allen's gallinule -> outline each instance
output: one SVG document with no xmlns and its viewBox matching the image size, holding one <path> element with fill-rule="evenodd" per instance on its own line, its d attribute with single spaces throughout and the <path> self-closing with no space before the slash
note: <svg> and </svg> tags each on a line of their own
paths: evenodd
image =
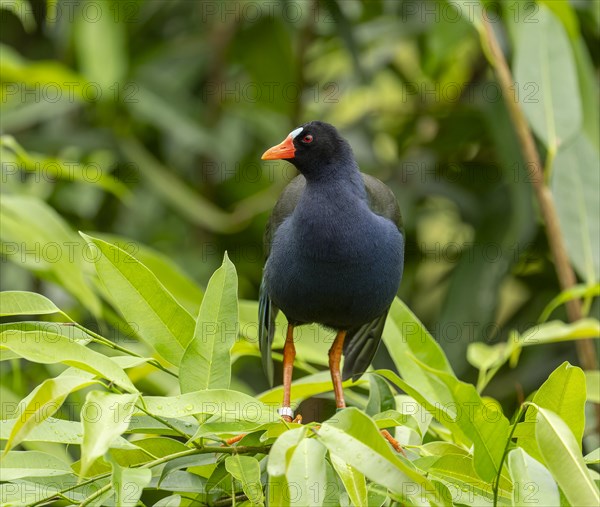
<svg viewBox="0 0 600 507">
<path fill-rule="evenodd" d="M 329 353 L 329 363 L 337 409 L 345 408 L 342 380 L 360 377 L 371 363 L 380 341 L 387 313 L 400 284 L 403 269 L 404 243 L 400 210 L 393 192 L 378 179 L 361 173 L 348 143 L 331 124 L 313 120 L 292 131 L 284 141 L 266 151 L 262 156 L 263 160 L 283 159 L 293 164 L 301 173 L 289 183 L 276 204 L 266 227 L 264 242 L 267 258 L 259 295 L 259 342 L 264 367 L 271 384 L 273 380 L 271 349 L 277 311 L 281 310 L 287 318 L 288 325 L 283 354 L 283 375 L 284 395 L 280 415 L 290 422 L 294 415 L 290 405 L 290 392 L 295 349 L 293 339 L 293 327 L 315 322 L 338 332 Z M 342 376 L 339 368 L 342 352 L 345 358 Z"/>
</svg>

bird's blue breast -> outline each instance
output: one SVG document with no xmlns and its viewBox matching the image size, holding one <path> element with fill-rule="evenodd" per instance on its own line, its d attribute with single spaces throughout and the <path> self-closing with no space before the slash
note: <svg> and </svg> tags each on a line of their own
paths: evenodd
<svg viewBox="0 0 600 507">
<path fill-rule="evenodd" d="M 276 231 L 269 258 L 265 267 L 265 284 L 270 298 L 293 324 L 316 322 L 337 329 L 348 329 L 371 321 L 385 312 L 389 307 L 399 287 L 403 268 L 404 240 L 400 232 L 392 222 L 369 211 L 361 210 L 357 213 L 340 211 L 333 216 L 327 216 L 327 209 L 320 214 L 300 213 L 290 216 Z"/>
</svg>

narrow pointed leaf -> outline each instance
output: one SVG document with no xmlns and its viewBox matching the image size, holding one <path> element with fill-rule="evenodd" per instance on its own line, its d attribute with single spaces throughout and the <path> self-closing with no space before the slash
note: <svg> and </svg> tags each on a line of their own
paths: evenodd
<svg viewBox="0 0 600 507">
<path fill-rule="evenodd" d="M 81 449 L 81 463 L 80 476 L 85 477 L 87 471 L 94 461 L 101 456 L 110 448 L 111 444 L 127 430 L 131 416 L 135 411 L 135 403 L 138 398 L 138 394 L 116 394 L 99 391 L 91 391 L 87 396 L 81 411 L 81 419 L 83 427 L 83 439 Z"/>
<path fill-rule="evenodd" d="M 183 307 L 193 315 L 197 315 L 203 296 L 203 291 L 195 281 L 189 276 L 170 258 L 160 252 L 140 243 L 127 238 L 111 234 L 98 233 L 94 232 L 93 236 L 116 246 L 130 253 L 150 270 Z"/>
<path fill-rule="evenodd" d="M 145 409 L 152 414 L 162 417 L 182 417 L 200 414 L 209 414 L 228 422 L 243 421 L 262 423 L 277 421 L 279 417 L 274 407 L 265 404 L 251 396 L 237 391 L 220 389 L 206 390 L 188 393 L 176 396 L 144 396 Z"/>
<path fill-rule="evenodd" d="M 540 463 L 529 455 L 521 448 L 516 448 L 509 453 L 508 458 L 508 466 L 514 483 L 513 496 L 513 505 L 516 507 L 528 507 L 532 504 L 543 505 L 546 507 L 560 507 L 560 496 L 558 488 L 549 471 Z"/>
<path fill-rule="evenodd" d="M 183 355 L 180 367 L 180 386 L 182 392 L 190 392 L 204 389 L 229 388 L 231 377 L 231 358 L 230 351 L 237 337 L 238 331 L 237 276 L 234 266 L 225 253 L 222 266 L 215 271 L 208 284 L 197 319 L 193 337 Z"/>
<path fill-rule="evenodd" d="M 371 480 L 388 488 L 399 495 L 405 495 L 408 490 L 412 492 L 411 500 L 416 501 L 418 505 L 425 505 L 428 497 L 434 490 L 433 485 L 413 467 L 399 458 L 383 438 L 379 432 L 375 423 L 366 415 L 354 408 L 348 408 L 338 413 L 331 419 L 323 423 L 317 434 L 320 441 L 327 447 L 329 451 L 363 474 Z"/>
<path fill-rule="evenodd" d="M 195 324 L 192 317 L 172 296 L 149 269 L 125 251 L 107 242 L 82 234 L 94 251 L 93 256 L 98 276 L 107 290 L 113 302 L 128 323 L 135 327 L 139 335 L 165 359 L 175 365 L 179 365 L 185 349 L 192 337 Z"/>
<path fill-rule="evenodd" d="M 536 407 L 537 411 L 535 434 L 539 449 L 547 467 L 569 502 L 573 505 L 600 505 L 600 498 L 598 487 L 594 483 L 586 466 L 577 442 L 568 426 L 561 418 L 551 411 L 541 407 Z"/>
<path fill-rule="evenodd" d="M 241 482 L 242 488 L 252 505 L 262 505 L 264 500 L 261 481 L 260 478 L 261 474 L 259 461 L 254 457 L 248 456 L 233 455 L 226 458 L 225 463 L 226 470 L 236 479 Z"/>
<path fill-rule="evenodd" d="M 559 145 L 567 141 L 575 135 L 582 125 L 582 107 L 579 93 L 576 68 L 572 51 L 564 28 L 551 11 L 544 5 L 539 5 L 535 23 L 517 23 L 517 31 L 514 70 L 519 102 L 536 135 L 542 140 L 547 147 L 556 149 Z"/>
<path fill-rule="evenodd" d="M 138 392 L 125 372 L 111 358 L 90 349 L 61 335 L 48 331 L 34 331 L 6 330 L 0 334 L 0 347 L 6 348 L 29 361 L 45 364 L 63 363 L 105 378 L 115 383 L 129 392 Z"/>
<path fill-rule="evenodd" d="M 412 381 L 410 383 L 387 370 L 380 370 L 376 372 L 387 378 L 426 407 L 441 424 L 445 426 L 462 440 L 466 439 L 474 444 L 474 466 L 479 476 L 485 480 L 492 481 L 498 472 L 509 430 L 509 423 L 497 405 L 482 399 L 473 385 L 462 382 L 452 375 L 442 371 L 434 370 L 414 358 L 407 357 L 418 366 L 425 377 L 427 386 L 436 386 L 436 392 L 443 396 L 427 398 L 421 394 L 420 386 Z"/>
<path fill-rule="evenodd" d="M 365 476 L 360 472 L 335 455 L 333 453 L 330 458 L 333 466 L 342 481 L 350 499 L 353 505 L 357 507 L 368 507 L 369 504 L 368 493 Z"/>
<path fill-rule="evenodd" d="M 112 470 L 111 482 L 114 490 L 116 505 L 120 507 L 135 507 L 138 503 L 143 491 L 149 484 L 152 478 L 152 471 L 147 468 L 130 468 L 120 466 L 115 460 L 111 460 Z"/>
<path fill-rule="evenodd" d="M 36 293 L 23 291 L 4 291 L 0 293 L 0 317 L 23 315 L 38 315 L 58 313 L 63 313 L 54 303 L 44 296 Z"/>
<path fill-rule="evenodd" d="M 312 438 L 304 438 L 293 451 L 286 474 L 286 478 L 289 489 L 290 506 L 303 506 L 310 505 L 316 507 L 322 506 L 325 498 L 327 478 L 325 457 L 326 453 L 326 447 L 316 440 Z"/>
<path fill-rule="evenodd" d="M 431 457 L 419 458 L 414 462 L 416 466 L 424 470 L 429 478 L 434 478 L 445 484 L 451 494 L 451 498 L 454 503 L 459 505 L 463 504 L 476 506 L 493 504 L 493 492 L 490 482 L 481 479 L 475 469 L 472 455 L 460 454 L 445 454 L 438 457 Z M 501 475 L 498 491 L 498 505 L 510 505 L 512 484 L 509 477 Z"/>
<path fill-rule="evenodd" d="M 60 377 L 45 380 L 38 386 L 24 399 L 20 402 L 15 415 L 15 423 L 12 427 L 6 444 L 5 451 L 21 443 L 34 428 L 55 413 L 62 405 L 64 401 L 70 393 L 94 384 L 96 381 L 74 376 L 58 376 Z"/>
<path fill-rule="evenodd" d="M 23 440 L 25 442 L 40 442 L 55 443 L 71 445 L 81 445 L 83 438 L 83 431 L 81 422 L 77 421 L 71 421 L 49 417 L 40 424 L 34 427 Z M 6 419 L 1 421 L 0 428 L 0 440 L 7 440 L 16 421 L 15 419 Z M 139 448 L 123 438 L 119 437 L 112 442 L 110 447 L 116 449 L 135 450 Z"/>
<path fill-rule="evenodd" d="M 293 452 L 299 444 L 305 437 L 307 432 L 307 427 L 303 427 L 291 429 L 283 433 L 274 443 L 269 454 L 267 466 L 268 473 L 272 477 L 284 476 L 288 468 Z"/>
<path fill-rule="evenodd" d="M 580 132 L 574 140 L 560 149 L 555 158 L 552 172 L 551 187 L 555 202 L 560 226 L 568 256 L 575 270 L 588 286 L 600 281 L 600 196 L 597 190 L 600 186 L 600 172 L 598 168 L 600 161 L 600 154 L 584 134 Z"/>
<path fill-rule="evenodd" d="M 2 481 L 10 481 L 26 477 L 46 477 L 73 474 L 69 465 L 60 459 L 44 452 L 34 451 L 12 451 L 1 458 L 1 473 Z"/>
</svg>

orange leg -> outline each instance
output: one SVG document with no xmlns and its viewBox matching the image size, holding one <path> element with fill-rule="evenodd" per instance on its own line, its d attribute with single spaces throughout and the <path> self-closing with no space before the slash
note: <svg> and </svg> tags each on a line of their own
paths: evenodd
<svg viewBox="0 0 600 507">
<path fill-rule="evenodd" d="M 296 353 L 293 338 L 293 331 L 294 327 L 290 324 L 288 324 L 286 339 L 283 351 L 283 384 L 284 390 L 282 407 L 279 412 L 282 417 L 288 422 L 292 422 L 293 418 L 293 412 L 290 405 L 292 376 L 293 370 L 293 365 Z"/>
<path fill-rule="evenodd" d="M 332 379 L 336 403 L 336 407 L 339 409 L 346 407 L 343 392 L 341 376 L 339 367 L 342 354 L 344 341 L 346 336 L 346 331 L 342 330 L 338 332 L 333 344 L 329 351 L 329 367 Z"/>
</svg>

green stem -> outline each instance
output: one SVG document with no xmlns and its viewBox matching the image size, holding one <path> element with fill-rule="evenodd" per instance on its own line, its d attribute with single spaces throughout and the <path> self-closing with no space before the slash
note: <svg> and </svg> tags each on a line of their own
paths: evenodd
<svg viewBox="0 0 600 507">
<path fill-rule="evenodd" d="M 271 447 L 270 443 L 269 445 L 259 446 L 206 446 L 199 448 L 186 450 L 156 459 L 147 463 L 134 465 L 130 468 L 152 468 L 182 457 L 198 454 L 220 453 L 225 454 L 267 453 Z M 106 472 L 95 477 L 64 489 L 56 493 L 57 496 L 108 477 L 111 476 L 112 472 Z M 79 507 L 87 505 L 106 490 L 111 488 L 109 484 L 96 492 L 83 500 Z M 47 500 L 43 500 L 29 505 L 33 506 L 41 504 Z"/>
<path fill-rule="evenodd" d="M 502 457 L 499 466 L 498 473 L 493 483 L 493 506 L 496 507 L 498 499 L 499 484 L 504 463 L 508 454 L 510 444 L 514 433 L 519 422 L 519 421 L 530 404 L 529 402 L 525 402 L 520 406 L 516 416 L 512 427 L 508 437 L 506 443 Z"/>
<path fill-rule="evenodd" d="M 110 482 L 104 486 L 91 495 L 84 499 L 79 505 L 79 507 L 84 507 L 88 505 L 108 491 L 112 488 L 112 483 Z"/>
</svg>

